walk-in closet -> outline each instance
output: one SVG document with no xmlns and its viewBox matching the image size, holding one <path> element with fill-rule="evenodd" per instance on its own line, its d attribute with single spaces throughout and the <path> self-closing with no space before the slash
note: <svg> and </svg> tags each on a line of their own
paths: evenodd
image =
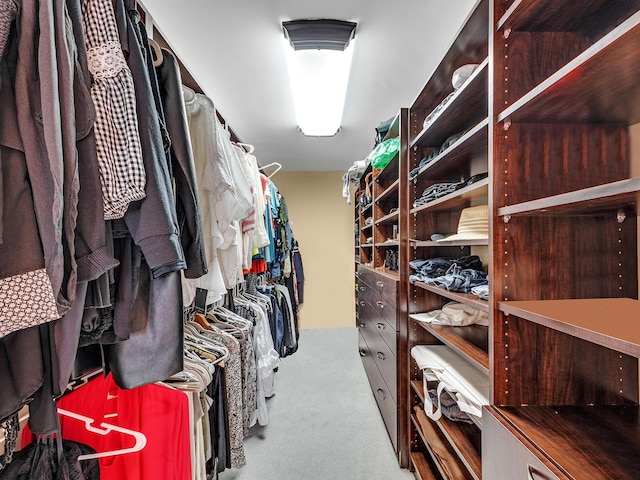
<svg viewBox="0 0 640 480">
<path fill-rule="evenodd" d="M 637 204 L 640 188 L 640 0 L 592 0 L 326 1 L 166 2 L 158 0 L 0 0 L 0 480 L 520 480 L 633 480 L 640 470 L 640 326 Z"/>
</svg>

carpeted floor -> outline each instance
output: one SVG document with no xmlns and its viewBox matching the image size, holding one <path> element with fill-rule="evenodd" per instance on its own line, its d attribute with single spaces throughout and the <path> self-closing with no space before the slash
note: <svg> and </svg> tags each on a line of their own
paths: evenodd
<svg viewBox="0 0 640 480">
<path fill-rule="evenodd" d="M 414 478 L 408 471 L 399 468 L 394 452 L 372 394 L 358 353 L 356 328 L 302 330 L 298 353 L 282 360 L 277 376 L 276 395 L 268 400 L 269 422 L 268 426 L 252 428 L 252 435 L 245 439 L 246 466 L 238 470 L 228 470 L 219 475 L 221 480 L 408 480 Z"/>
</svg>

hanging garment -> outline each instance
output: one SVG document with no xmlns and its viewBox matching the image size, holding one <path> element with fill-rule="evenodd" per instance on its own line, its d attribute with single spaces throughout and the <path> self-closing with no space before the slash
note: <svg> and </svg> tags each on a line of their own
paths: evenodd
<svg viewBox="0 0 640 480">
<path fill-rule="evenodd" d="M 139 44 L 136 32 L 137 25 L 130 16 L 136 18 L 135 3 L 128 2 L 126 7 L 122 0 L 115 0 L 114 7 L 121 47 L 125 54 L 128 65 L 132 72 L 135 90 L 136 108 L 141 135 L 141 141 L 146 182 L 146 199 L 130 205 L 124 217 L 125 222 L 136 244 L 140 246 L 146 261 L 156 278 L 167 273 L 182 270 L 186 267 L 179 236 L 173 192 L 168 163 L 164 150 L 158 115 L 154 103 L 149 75 L 150 70 L 146 63 L 145 47 Z"/>
<path fill-rule="evenodd" d="M 146 445 L 138 452 L 99 458 L 101 480 L 148 479 L 182 480 L 191 478 L 189 401 L 186 393 L 158 384 L 152 384 L 130 390 L 118 388 L 112 377 L 96 377 L 83 386 L 61 398 L 58 402 L 58 407 L 93 419 L 97 425 L 104 422 L 141 433 L 146 437 Z M 106 452 L 131 447 L 134 442 L 130 436 L 114 431 L 106 435 L 98 435 L 87 430 L 83 422 L 66 416 L 60 416 L 62 438 L 89 445 L 97 452 Z M 23 433 L 23 446 L 32 441 L 32 433 L 26 427 Z"/>
<path fill-rule="evenodd" d="M 183 301 L 185 306 L 190 305 L 195 297 L 196 288 L 201 288 L 207 291 L 206 304 L 212 304 L 221 300 L 226 290 L 219 263 L 217 250 L 223 243 L 223 237 L 218 225 L 217 217 L 214 209 L 217 187 L 224 187 L 229 188 L 231 180 L 223 171 L 215 171 L 212 159 L 218 156 L 215 135 L 215 110 L 212 103 L 207 97 L 195 94 L 193 90 L 183 86 L 183 92 L 190 136 L 192 144 L 196 171 L 196 175 L 203 227 L 203 237 L 207 263 L 207 274 L 198 279 L 183 279 Z"/>
<path fill-rule="evenodd" d="M 104 206 L 104 219 L 122 218 L 127 210 L 130 203 L 145 197 L 146 175 L 142 157 L 142 147 L 140 141 L 134 82 L 122 49 L 114 9 L 111 0 L 82 0 L 84 28 L 89 67 L 94 80 L 91 90 L 91 94 L 96 108 L 96 121 L 95 126 L 98 157 L 100 168 Z"/>
<path fill-rule="evenodd" d="M 187 265 L 183 275 L 187 278 L 198 278 L 207 272 L 207 262 L 204 245 L 203 230 L 196 177 L 195 162 L 188 128 L 187 117 L 183 96 L 180 73 L 177 61 L 170 51 L 162 49 L 162 62 L 156 69 L 165 116 L 166 124 L 171 140 L 171 146 L 170 155 L 176 189 L 176 206 L 178 223 L 181 227 L 180 237 Z"/>
<path fill-rule="evenodd" d="M 33 479 L 44 480 L 97 480 L 101 478 L 99 465 L 97 459 L 78 460 L 78 456 L 97 453 L 87 445 L 67 440 L 63 440 L 62 445 L 62 458 L 59 458 L 56 444 L 32 443 L 25 448 L 15 453 L 12 462 L 0 472 L 0 480 L 29 480 Z"/>
</svg>

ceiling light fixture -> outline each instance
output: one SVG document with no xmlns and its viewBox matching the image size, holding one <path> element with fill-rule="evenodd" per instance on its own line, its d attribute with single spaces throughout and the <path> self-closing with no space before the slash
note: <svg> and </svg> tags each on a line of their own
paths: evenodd
<svg viewBox="0 0 640 480">
<path fill-rule="evenodd" d="M 283 22 L 282 26 L 286 41 L 285 46 L 288 70 L 298 124 L 303 134 L 309 136 L 334 136 L 340 128 L 353 52 L 356 23 L 329 19 L 306 19 Z"/>
</svg>

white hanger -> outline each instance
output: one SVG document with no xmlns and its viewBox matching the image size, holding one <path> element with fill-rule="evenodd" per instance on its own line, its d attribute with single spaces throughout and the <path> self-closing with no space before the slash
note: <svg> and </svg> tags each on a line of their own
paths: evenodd
<svg viewBox="0 0 640 480">
<path fill-rule="evenodd" d="M 260 170 L 264 170 L 271 167 L 276 167 L 276 168 L 271 174 L 266 177 L 270 178 L 278 172 L 282 167 L 283 166 L 279 163 L 277 162 L 273 162 L 261 167 L 260 166 Z"/>
<path fill-rule="evenodd" d="M 138 452 L 146 446 L 147 440 L 146 436 L 141 432 L 136 431 L 104 422 L 100 423 L 99 428 L 92 425 L 95 421 L 94 419 L 83 415 L 60 408 L 57 409 L 59 414 L 84 422 L 86 430 L 104 436 L 114 431 L 135 437 L 136 442 L 132 447 L 121 449 L 103 452 L 81 455 L 77 459 L 82 460 L 106 457 Z"/>
<path fill-rule="evenodd" d="M 237 142 L 236 145 L 246 148 L 247 152 L 247 153 L 251 154 L 255 151 L 255 147 L 253 145 L 244 143 Z"/>
</svg>

